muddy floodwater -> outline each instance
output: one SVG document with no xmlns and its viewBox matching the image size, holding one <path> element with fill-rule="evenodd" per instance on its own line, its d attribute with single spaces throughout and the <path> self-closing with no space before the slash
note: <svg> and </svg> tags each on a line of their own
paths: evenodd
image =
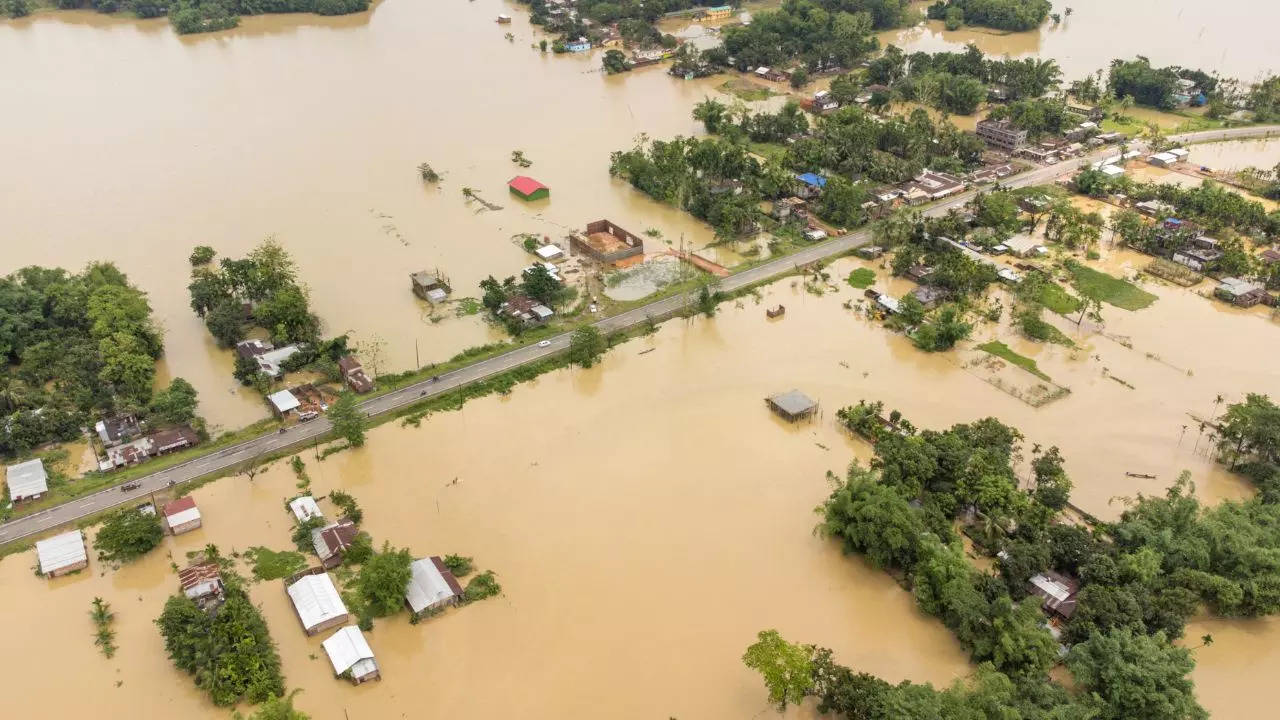
<svg viewBox="0 0 1280 720">
<path fill-rule="evenodd" d="M 898 409 L 917 426 L 939 428 L 992 414 L 1067 456 L 1077 505 L 1106 519 L 1118 515 L 1127 496 L 1160 492 L 1186 468 L 1206 503 L 1249 496 L 1250 485 L 1216 465 L 1199 423 L 1249 392 L 1280 394 L 1280 337 L 1269 309 L 1238 310 L 1207 298 L 1209 285 L 1188 289 L 1144 283 L 1159 300 L 1137 314 L 1105 306 L 1103 328 L 1048 315 L 1079 347 L 1032 344 L 1010 333 L 1008 311 L 952 353 L 927 355 L 862 315 L 863 295 L 842 280 L 856 266 L 876 269 L 876 287 L 898 296 L 912 288 L 875 264 L 844 259 L 830 266 L 830 283 L 809 289 L 792 277 L 722 308 L 715 318 L 668 321 L 656 335 L 621 345 L 594 370 L 563 370 L 408 428 L 389 423 L 372 431 L 366 448 L 307 462 L 318 495 L 339 487 L 359 498 L 369 533 L 421 555 L 463 553 L 498 573 L 505 594 L 413 626 L 403 617 L 378 622 L 369 637 L 385 679 L 357 688 L 333 679 L 317 638 L 304 637 L 277 581 L 254 585 L 301 707 L 316 717 L 743 718 L 769 712 L 761 683 L 739 660 L 757 630 L 774 627 L 793 640 L 829 645 L 842 663 L 889 679 L 946 684 L 971 669 L 953 637 L 886 576 L 811 534 L 830 471 L 870 451 L 834 425 L 835 410 L 864 398 Z M 71 11 L 0 23 L 0 66 L 0 93 L 12 110 L 0 119 L 0 206 L 6 229 L 0 272 L 35 263 L 76 268 L 96 258 L 116 261 L 148 294 L 167 335 L 159 382 L 181 375 L 196 384 L 211 423 L 233 428 L 265 414 L 261 401 L 233 384 L 230 353 L 219 350 L 187 306 L 187 254 L 198 243 L 238 256 L 270 234 L 292 251 L 329 335 L 350 331 L 377 372 L 409 369 L 499 337 L 475 317 L 432 320 L 408 290 L 408 272 L 438 266 L 465 297 L 485 275 L 509 276 L 531 261 L 512 236 L 530 232 L 557 237 L 598 217 L 700 248 L 714 239 L 706 225 L 647 199 L 607 175 L 607 154 L 637 139 L 699 132 L 688 110 L 726 80 L 675 81 L 657 67 L 605 78 L 597 53 L 552 57 L 530 47 L 538 38 L 521 6 L 501 0 L 443 3 L 385 0 L 367 14 L 331 19 L 295 15 L 247 18 L 236 31 L 179 38 L 164 20 L 142 22 Z M 226 717 L 169 664 L 153 621 L 176 584 L 172 565 L 210 541 L 226 550 L 288 547 L 291 525 L 281 506 L 296 481 L 282 461 L 255 478 L 226 478 L 195 491 L 206 525 L 116 572 L 94 561 L 84 574 L 49 582 L 32 575 L 32 552 L 0 560 L 8 633 L 0 673 L 23 681 L 9 705 L 20 717 Z M 1124 52 L 1250 78 L 1273 64 L 1274 5 L 1236 0 L 1216 4 L 1078 1 L 1063 25 L 1015 35 L 939 31 L 935 24 L 890 34 L 908 50 L 948 47 L 973 39 L 989 53 L 1044 54 L 1078 77 Z M 1189 639 L 1210 632 L 1218 642 L 1196 651 L 1198 695 L 1219 718 L 1276 707 L 1280 694 L 1255 678 L 1280 671 L 1280 623 L 1206 620 L 1187 630 Z M 765 411 L 762 397 L 793 387 L 820 400 L 819 419 L 790 427 Z M 88 609 L 94 595 L 112 602 L 119 654 L 107 661 L 94 648 Z M 1044 382 L 975 348 L 997 338 L 1038 363 Z M 527 204 L 509 196 L 504 183 L 520 173 L 550 185 L 551 199 Z M 1103 246 L 1100 267 L 1132 277 L 1147 259 Z M 1266 154 L 1222 144 L 1194 158 L 1223 166 Z M 643 275 L 616 287 L 628 299 L 671 279 Z M 439 186 L 423 186 L 414 168 L 426 160 L 445 176 Z M 1026 402 L 1049 384 L 1066 392 L 1038 407 Z M 489 212 L 461 195 L 465 186 L 504 209 Z M 708 250 L 718 262 L 741 260 L 745 247 Z M 509 161 L 518 148 L 534 163 L 525 170 Z M 767 322 L 763 308 L 780 303 L 787 314 Z"/>
<path fill-rule="evenodd" d="M 1067 4 L 1055 3 L 1052 12 L 1063 14 L 1059 25 L 1049 20 L 1037 30 L 1015 33 L 970 26 L 946 32 L 941 21 L 929 21 L 914 27 L 883 32 L 879 36 L 882 44 L 895 44 L 908 52 L 957 50 L 972 42 L 989 55 L 1036 56 L 1056 59 L 1068 80 L 1080 78 L 1101 69 L 1104 73 L 1114 57 L 1147 56 L 1154 65 L 1180 65 L 1251 82 L 1280 69 L 1271 30 L 1280 22 L 1280 5 L 1252 0 L 1222 0 L 1213 3 L 1159 0 L 1071 0 L 1071 15 L 1065 15 Z M 922 14 L 929 2 L 917 3 Z"/>
<path fill-rule="evenodd" d="M 376 538 L 425 554 L 464 553 L 499 574 L 505 594 L 412 626 L 402 617 L 378 622 L 369 637 L 385 679 L 356 688 L 332 678 L 317 639 L 304 638 L 277 581 L 253 586 L 280 648 L 289 685 L 305 689 L 298 704 L 318 718 L 420 716 L 564 718 L 591 716 L 608 706 L 610 716 L 740 718 L 766 711 L 763 688 L 738 660 L 756 630 L 774 626 L 791 638 L 830 645 L 842 662 L 889 678 L 945 683 L 968 672 L 964 654 L 941 624 L 916 612 L 910 597 L 886 576 L 811 534 L 814 508 L 830 491 L 822 475 L 869 456 L 869 447 L 835 427 L 835 410 L 860 399 L 881 399 L 921 427 L 940 427 L 992 414 L 1022 429 L 1029 443 L 1061 446 L 1075 484 L 1075 502 L 1104 518 L 1119 514 L 1119 497 L 1157 492 L 1188 468 L 1205 502 L 1248 496 L 1248 485 L 1214 465 L 1192 416 L 1214 413 L 1217 393 L 1236 401 L 1243 389 L 1280 393 L 1266 359 L 1280 352 L 1280 339 L 1268 314 L 1232 309 L 1186 290 L 1150 285 L 1158 302 L 1138 314 L 1107 307 L 1105 334 L 1053 319 L 1083 347 L 1078 351 L 1017 341 L 1001 323 L 979 327 L 973 342 L 1000 336 L 1071 393 L 1037 409 L 990 383 L 971 341 L 953 353 L 926 355 L 856 311 L 862 296 L 841 279 L 862 261 L 842 260 L 830 266 L 832 285 L 817 296 L 792 277 L 722 308 L 714 319 L 670 320 L 656 334 L 616 347 L 596 369 L 554 371 L 506 396 L 475 400 L 459 412 L 432 415 L 418 429 L 389 423 L 372 431 L 366 448 L 307 463 L 316 494 L 344 488 L 365 508 L 364 526 Z M 136 564 L 107 574 L 96 561 L 80 576 L 48 582 L 30 574 L 31 552 L 0 561 L 8 612 L 41 621 L 13 625 L 10 640 L 28 652 L 0 658 L 0 673 L 57 663 L 84 681 L 78 694 L 58 692 L 60 676 L 29 673 L 22 710 L 43 717 L 147 712 L 186 717 L 221 717 L 166 660 L 152 620 L 176 582 L 170 565 L 211 541 L 227 551 L 257 545 L 287 548 L 290 526 L 281 501 L 295 492 L 292 472 L 280 461 L 251 482 L 242 475 L 196 490 L 205 527 L 175 539 Z M 1280 668 L 1276 623 L 1211 623 L 1218 644 L 1198 652 L 1200 697 L 1220 717 L 1233 717 L 1241 702 L 1272 705 L 1275 693 L 1234 673 L 1246 654 L 1251 672 Z M 107 661 L 94 649 L 86 608 L 94 595 L 109 599 L 117 611 L 120 654 Z M 764 409 L 763 396 L 795 387 L 821 402 L 819 419 L 789 426 Z M 901 294 L 910 284 L 878 277 L 876 287 Z M 782 319 L 766 320 L 763 309 L 781 303 L 788 308 Z M 1111 269 L 1122 273 L 1140 258 L 1116 256 Z M 1155 481 L 1126 477 L 1129 470 L 1158 475 Z"/>
</svg>

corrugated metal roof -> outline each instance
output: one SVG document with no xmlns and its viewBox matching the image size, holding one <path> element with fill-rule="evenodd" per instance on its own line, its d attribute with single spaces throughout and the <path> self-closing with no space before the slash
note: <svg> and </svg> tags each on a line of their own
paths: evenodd
<svg viewBox="0 0 1280 720">
<path fill-rule="evenodd" d="M 326 574 L 304 576 L 286 589 L 303 624 L 308 630 L 336 617 L 347 615 L 348 611 L 330 577 Z"/>
<path fill-rule="evenodd" d="M 36 542 L 36 546 L 41 572 L 46 574 L 87 560 L 83 534 L 79 529 Z"/>
<path fill-rule="evenodd" d="M 296 408 L 300 406 L 300 401 L 287 389 L 271 394 L 268 398 L 277 411 L 283 413 Z"/>
<path fill-rule="evenodd" d="M 37 458 L 32 460 L 7 466 L 6 477 L 10 499 L 24 498 L 42 494 L 48 491 L 47 480 L 47 475 L 41 460 Z"/>
<path fill-rule="evenodd" d="M 197 508 L 193 507 L 177 513 L 167 515 L 166 519 L 170 528 L 179 527 L 193 521 L 197 521 L 201 519 L 201 514 Z"/>
<path fill-rule="evenodd" d="M 436 558 L 423 558 L 414 561 L 411 565 L 412 575 L 405 592 L 406 598 L 413 612 L 417 613 L 435 604 L 459 594 L 454 588 L 457 584 L 455 579 L 452 587 L 437 564 L 432 561 Z"/>
<path fill-rule="evenodd" d="M 321 644 L 331 660 L 336 675 L 340 675 L 350 669 L 357 678 L 377 668 L 372 651 L 362 633 L 356 625 L 348 625 L 339 629 Z"/>
<path fill-rule="evenodd" d="M 304 522 L 313 517 L 324 517 L 313 497 L 307 495 L 303 495 L 289 502 L 289 506 L 298 522 Z"/>
</svg>

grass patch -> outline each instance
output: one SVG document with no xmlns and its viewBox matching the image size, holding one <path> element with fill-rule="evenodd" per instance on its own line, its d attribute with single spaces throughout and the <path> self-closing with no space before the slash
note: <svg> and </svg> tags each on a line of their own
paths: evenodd
<svg viewBox="0 0 1280 720">
<path fill-rule="evenodd" d="M 788 150 L 783 146 L 775 143 L 757 142 L 750 142 L 749 147 L 750 151 L 775 162 L 782 163 L 785 159 Z"/>
<path fill-rule="evenodd" d="M 268 580 L 281 579 L 307 568 L 307 560 L 305 556 L 298 552 L 288 550 L 277 552 L 261 546 L 255 546 L 244 551 L 243 555 L 250 564 L 253 576 L 259 580 Z"/>
<path fill-rule="evenodd" d="M 1081 300 L 1067 293 L 1063 287 L 1051 282 L 1044 282 L 1038 301 L 1047 309 L 1064 316 L 1077 312 L 1081 306 Z"/>
<path fill-rule="evenodd" d="M 870 287 L 874 282 L 876 275 L 874 271 L 868 268 L 857 268 L 851 272 L 847 278 L 848 284 L 857 289 L 864 289 Z"/>
<path fill-rule="evenodd" d="M 728 80 L 720 85 L 719 89 L 724 92 L 735 96 L 747 102 L 753 102 L 766 100 L 776 94 L 769 88 L 741 78 L 734 78 Z"/>
<path fill-rule="evenodd" d="M 1130 282 L 1093 269 L 1072 261 L 1068 261 L 1065 265 L 1073 277 L 1073 284 L 1080 293 L 1095 298 L 1119 308 L 1134 311 L 1149 307 L 1158 297 L 1145 291 Z"/>
<path fill-rule="evenodd" d="M 992 341 L 978 346 L 978 349 L 1005 360 L 1025 370 L 1046 381 L 1050 381 L 1050 377 L 1040 370 L 1033 359 L 1023 356 L 1015 352 L 1002 342 L 998 341 Z"/>
</svg>

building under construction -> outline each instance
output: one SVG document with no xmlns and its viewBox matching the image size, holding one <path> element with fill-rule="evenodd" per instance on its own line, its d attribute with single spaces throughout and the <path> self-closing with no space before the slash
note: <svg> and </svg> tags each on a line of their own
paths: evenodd
<svg viewBox="0 0 1280 720">
<path fill-rule="evenodd" d="M 575 253 L 584 255 L 600 263 L 611 265 L 625 264 L 633 258 L 642 258 L 644 253 L 643 242 L 641 238 L 606 219 L 588 223 L 585 233 L 571 233 L 570 238 L 571 248 Z"/>
</svg>

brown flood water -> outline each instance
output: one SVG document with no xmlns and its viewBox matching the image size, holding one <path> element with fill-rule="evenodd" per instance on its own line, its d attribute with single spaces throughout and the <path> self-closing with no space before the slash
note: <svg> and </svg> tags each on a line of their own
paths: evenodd
<svg viewBox="0 0 1280 720">
<path fill-rule="evenodd" d="M 944 29 L 941 21 L 928 21 L 915 27 L 879 33 L 882 45 L 895 44 L 908 52 L 957 50 L 972 42 L 989 55 L 1022 57 L 1032 54 L 1057 60 L 1067 80 L 1077 79 L 1101 69 L 1105 72 L 1112 58 L 1145 55 L 1156 65 L 1182 65 L 1249 81 L 1279 70 L 1271 30 L 1280 20 L 1280 6 L 1248 0 L 1223 0 L 1214 3 L 1172 2 L 1165 0 L 1071 0 L 1072 13 L 1055 26 L 1050 19 L 1036 30 L 1016 34 L 969 26 L 953 32 Z M 1053 12 L 1063 13 L 1067 5 L 1055 3 Z M 916 4 L 923 14 L 928 1 Z"/>
<path fill-rule="evenodd" d="M 738 660 L 756 630 L 775 626 L 790 638 L 830 645 L 842 662 L 889 678 L 944 683 L 967 672 L 963 653 L 942 625 L 919 614 L 906 594 L 886 577 L 812 535 L 813 508 L 829 492 L 822 475 L 868 455 L 867 446 L 835 428 L 834 410 L 863 398 L 880 398 L 921 426 L 939 427 L 992 414 L 1022 429 L 1031 442 L 1062 447 L 1080 505 L 1107 518 L 1120 512 L 1112 497 L 1159 491 L 1183 468 L 1191 470 L 1206 502 L 1248 495 L 1248 486 L 1194 451 L 1195 429 L 1178 439 L 1187 412 L 1210 413 L 1216 392 L 1236 400 L 1240 389 L 1280 392 L 1264 361 L 1280 344 L 1266 315 L 1232 310 L 1182 289 L 1151 287 L 1161 300 L 1139 315 L 1108 308 L 1107 333 L 1131 336 L 1132 349 L 1086 330 L 1077 336 L 1088 352 L 1030 345 L 991 325 L 977 330 L 975 342 L 998 334 L 1073 393 L 1037 410 L 998 390 L 962 363 L 974 350 L 929 356 L 841 306 L 862 296 L 845 285 L 818 297 L 789 278 L 720 311 L 715 320 L 670 321 L 654 336 L 622 345 L 596 369 L 556 371 L 504 398 L 489 397 L 428 419 L 417 429 L 388 424 L 372 431 L 367 447 L 308 464 L 317 494 L 341 487 L 360 499 L 371 534 L 421 553 L 463 552 L 500 575 L 505 595 L 411 627 L 403 617 L 377 623 L 370 639 L 386 679 L 357 689 L 331 678 L 317 639 L 304 638 L 277 582 L 254 586 L 281 652 L 290 686 L 305 688 L 299 704 L 318 718 L 457 715 L 472 717 L 582 717 L 606 707 L 617 717 L 748 717 L 767 710 L 759 681 Z M 250 482 L 238 476 L 196 491 L 206 524 L 134 565 L 104 576 L 96 561 L 86 575 L 49 583 L 30 575 L 31 552 L 0 562 L 12 615 L 42 619 L 13 627 L 13 642 L 31 653 L 0 659 L 0 673 L 58 661 L 86 680 L 80 694 L 58 693 L 58 678 L 36 674 L 23 696 L 27 712 L 56 718 L 93 709 L 105 717 L 143 710 L 192 717 L 220 717 L 166 661 L 152 622 L 174 582 L 169 560 L 214 541 L 224 549 L 288 545 L 289 522 L 280 502 L 293 492 L 294 476 L 282 461 Z M 1225 717 L 1272 700 L 1215 665 L 1219 661 L 1277 667 L 1273 641 L 1235 643 L 1230 629 L 1212 629 L 1218 639 L 1197 674 L 1205 704 Z M 795 386 L 822 402 L 821 419 L 790 427 L 766 412 L 761 397 Z M 112 601 L 118 616 L 120 654 L 109 662 L 96 654 L 86 611 L 95 594 Z M 765 321 L 763 308 L 781 302 L 789 309 L 781 321 Z M 835 281 L 859 263 L 845 259 L 830 268 Z M 1271 633 L 1275 623 L 1256 623 L 1236 634 Z M 910 284 L 881 280 L 878 286 L 899 294 Z M 1157 481 L 1127 478 L 1129 469 L 1157 474 Z M 1131 390 L 1103 376 L 1102 367 L 1135 386 Z M 1196 342 L 1188 342 L 1185 327 L 1197 327 Z"/>
</svg>

